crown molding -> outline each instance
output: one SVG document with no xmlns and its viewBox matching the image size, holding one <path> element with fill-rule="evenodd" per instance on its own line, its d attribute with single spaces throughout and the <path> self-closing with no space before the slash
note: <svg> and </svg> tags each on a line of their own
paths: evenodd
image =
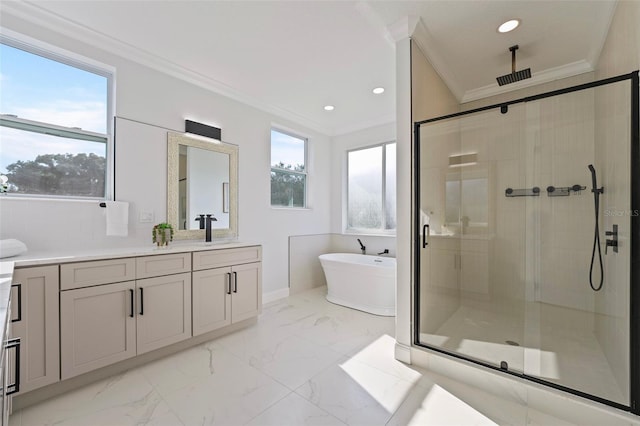
<svg viewBox="0 0 640 426">
<path fill-rule="evenodd" d="M 617 1 L 611 1 L 607 3 L 608 9 L 605 13 L 608 19 L 597 21 L 596 23 L 599 27 L 593 29 L 594 33 L 601 34 L 597 42 L 593 44 L 591 49 L 587 55 L 587 61 L 592 64 L 596 65 L 606 42 L 618 2 Z"/>
<path fill-rule="evenodd" d="M 530 79 L 525 80 L 515 83 L 503 86 L 499 86 L 497 83 L 466 91 L 462 97 L 461 103 L 464 103 L 500 94 L 557 80 L 574 76 L 585 73 L 594 71 L 593 66 L 585 60 L 581 60 L 575 62 L 534 73 Z"/>
<path fill-rule="evenodd" d="M 434 69 L 457 100 L 461 101 L 464 92 L 462 88 L 457 82 L 454 77 L 455 75 L 441 55 L 439 54 L 432 36 L 421 19 L 417 23 L 411 36 Z"/>
<path fill-rule="evenodd" d="M 405 16 L 399 20 L 395 23 L 387 27 L 388 34 L 392 38 L 394 42 L 397 42 L 412 36 L 418 24 L 422 20 L 416 16 Z"/>
<path fill-rule="evenodd" d="M 365 120 L 358 123 L 338 127 L 334 128 L 331 137 L 339 136 L 363 130 L 396 122 L 396 114 L 386 115 L 373 120 Z"/>
<path fill-rule="evenodd" d="M 41 8 L 36 5 L 22 1 L 7 1 L 2 4 L 2 15 L 11 15 L 27 22 L 82 42 L 128 60 L 145 66 L 223 96 L 263 111 L 294 122 L 325 135 L 332 136 L 331 129 L 315 121 L 296 113 L 267 103 L 222 82 L 209 77 L 122 41 Z"/>
</svg>

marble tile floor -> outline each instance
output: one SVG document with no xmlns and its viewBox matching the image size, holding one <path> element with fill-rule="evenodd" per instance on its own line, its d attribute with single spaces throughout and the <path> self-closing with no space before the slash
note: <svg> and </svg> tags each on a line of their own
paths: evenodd
<svg viewBox="0 0 640 426">
<path fill-rule="evenodd" d="M 13 413 L 10 419 L 10 426 L 61 425 L 105 426 L 150 425 L 184 426 L 201 425 L 418 425 L 570 424 L 560 419 L 500 398 L 442 376 L 394 360 L 394 318 L 376 316 L 331 304 L 325 300 L 326 288 L 318 288 L 265 305 L 257 324 L 248 328 L 76 390 Z"/>
</svg>

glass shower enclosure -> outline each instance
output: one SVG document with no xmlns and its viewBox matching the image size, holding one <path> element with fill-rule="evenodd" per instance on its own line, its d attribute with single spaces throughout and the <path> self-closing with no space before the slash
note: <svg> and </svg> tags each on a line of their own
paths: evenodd
<svg viewBox="0 0 640 426">
<path fill-rule="evenodd" d="M 636 411 L 635 402 L 638 398 L 638 328 L 639 290 L 635 288 L 639 279 L 640 154 L 638 136 L 638 72 L 500 104 L 418 122 L 414 125 L 414 210 L 415 344 L 458 357 L 627 410 Z"/>
</svg>

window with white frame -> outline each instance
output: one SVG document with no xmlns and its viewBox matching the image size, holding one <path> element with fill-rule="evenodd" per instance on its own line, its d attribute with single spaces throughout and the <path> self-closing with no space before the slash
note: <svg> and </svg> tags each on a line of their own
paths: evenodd
<svg viewBox="0 0 640 426">
<path fill-rule="evenodd" d="M 347 155 L 348 184 L 347 223 L 347 230 L 354 232 L 379 233 L 394 233 L 396 228 L 396 143 L 386 143 L 370 147 L 349 151 Z"/>
<path fill-rule="evenodd" d="M 109 98 L 112 77 L 109 72 L 97 69 L 80 61 L 77 57 L 65 57 L 59 53 L 5 38 L 0 38 L 0 146 L 0 174 L 6 182 L 2 191 L 10 194 L 60 197 L 105 198 L 107 183 L 107 155 L 109 151 Z"/>
<path fill-rule="evenodd" d="M 307 163 L 307 139 L 277 130 L 271 128 L 271 205 L 275 207 L 293 207 L 302 208 L 306 207 Z"/>
</svg>

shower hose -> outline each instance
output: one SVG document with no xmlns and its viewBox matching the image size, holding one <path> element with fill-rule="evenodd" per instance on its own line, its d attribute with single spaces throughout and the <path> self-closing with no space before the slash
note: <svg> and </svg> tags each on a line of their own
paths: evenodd
<svg viewBox="0 0 640 426">
<path fill-rule="evenodd" d="M 599 230 L 599 197 L 600 193 L 595 184 L 593 189 L 594 195 L 595 218 L 594 237 L 594 241 L 591 260 L 590 267 L 590 272 L 589 279 L 591 288 L 595 291 L 599 291 L 602 287 L 604 279 L 603 263 L 600 243 Z M 598 256 L 600 268 L 600 280 L 599 285 L 595 286 L 593 282 L 593 273 L 596 250 L 598 251 Z"/>
</svg>

